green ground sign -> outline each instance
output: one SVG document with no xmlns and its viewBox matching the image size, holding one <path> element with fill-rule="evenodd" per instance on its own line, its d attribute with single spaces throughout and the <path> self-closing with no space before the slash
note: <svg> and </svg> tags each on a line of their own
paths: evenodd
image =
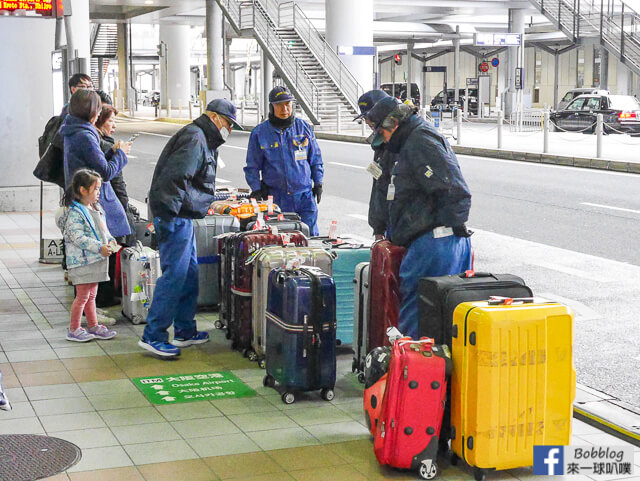
<svg viewBox="0 0 640 481">
<path fill-rule="evenodd" d="M 134 378 L 133 381 L 147 398 L 154 404 L 170 404 L 253 396 L 257 394 L 229 371 L 186 374 L 177 374 L 165 376 Z"/>
</svg>

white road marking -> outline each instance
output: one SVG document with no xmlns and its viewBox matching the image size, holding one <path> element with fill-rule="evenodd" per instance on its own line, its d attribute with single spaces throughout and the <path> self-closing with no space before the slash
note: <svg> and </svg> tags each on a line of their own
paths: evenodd
<svg viewBox="0 0 640 481">
<path fill-rule="evenodd" d="M 584 202 L 580 204 L 583 205 L 595 207 L 599 208 L 615 210 L 620 211 L 633 213 L 640 214 L 640 210 L 636 210 L 625 208 L 610 206 L 599 204 Z"/>
<path fill-rule="evenodd" d="M 238 146 L 228 145 L 225 144 L 220 147 L 225 148 L 231 148 L 236 149 L 247 150 L 247 147 Z"/>
<path fill-rule="evenodd" d="M 348 214 L 348 216 L 359 220 L 368 221 L 368 217 L 364 215 L 356 214 Z"/>
<path fill-rule="evenodd" d="M 588 272 L 583 270 L 561 265 L 556 263 L 546 262 L 539 260 L 525 262 L 528 264 L 564 273 L 573 276 L 597 282 L 604 283 L 615 282 L 616 280 L 612 278 L 608 278 L 601 274 Z"/>
<path fill-rule="evenodd" d="M 155 133 L 142 131 L 138 133 L 142 135 L 158 136 L 159 137 L 170 138 L 173 136 L 169 135 Z"/>
<path fill-rule="evenodd" d="M 224 179 L 220 178 L 216 178 L 216 183 L 231 183 L 231 181 L 229 180 Z"/>
<path fill-rule="evenodd" d="M 139 157 L 132 155 L 130 155 L 130 154 L 126 156 L 130 159 L 136 159 Z"/>
<path fill-rule="evenodd" d="M 328 162 L 331 164 L 337 165 L 354 168 L 359 169 L 366 170 L 366 167 L 358 166 L 350 164 L 343 163 L 337 162 Z"/>
<path fill-rule="evenodd" d="M 585 321 L 594 320 L 603 318 L 603 315 L 592 309 L 585 304 L 577 300 L 566 298 L 554 293 L 544 292 L 536 295 L 547 300 L 554 301 L 570 306 L 575 312 L 576 316 L 576 320 Z"/>
<path fill-rule="evenodd" d="M 359 142 L 343 141 L 324 139 L 317 139 L 318 142 L 337 143 L 342 145 L 347 144 L 359 146 L 366 147 L 370 149 L 372 149 L 371 148 L 370 144 L 358 143 Z"/>
</svg>

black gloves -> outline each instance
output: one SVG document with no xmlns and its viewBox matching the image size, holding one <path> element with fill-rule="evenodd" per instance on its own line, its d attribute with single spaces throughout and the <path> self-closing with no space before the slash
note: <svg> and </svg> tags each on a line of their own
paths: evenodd
<svg viewBox="0 0 640 481">
<path fill-rule="evenodd" d="M 265 199 L 265 197 L 267 197 L 263 191 L 264 190 L 259 189 L 259 190 L 252 191 L 250 194 L 250 198 L 254 198 L 257 201 L 261 201 Z"/>
<path fill-rule="evenodd" d="M 312 190 L 313 193 L 316 198 L 317 205 L 318 204 L 319 204 L 321 200 L 323 189 L 322 184 L 315 184 Z"/>
</svg>

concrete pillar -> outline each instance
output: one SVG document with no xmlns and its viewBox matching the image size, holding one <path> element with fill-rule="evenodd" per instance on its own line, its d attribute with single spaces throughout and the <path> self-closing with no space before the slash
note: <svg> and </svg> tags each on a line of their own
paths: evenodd
<svg viewBox="0 0 640 481">
<path fill-rule="evenodd" d="M 631 71 L 626 67 L 626 65 L 619 61 L 617 61 L 617 87 L 615 93 L 619 95 L 633 95 L 633 75 Z"/>
<path fill-rule="evenodd" d="M 39 159 L 37 144 L 36 140 L 42 133 L 49 118 L 60 113 L 54 111 L 54 103 L 51 58 L 51 52 L 54 48 L 56 20 L 33 17 L 0 16 L 0 45 L 30 45 L 38 47 L 20 49 L 19 54 L 13 49 L 5 48 L 0 50 L 0 63 L 4 72 L 0 94 L 0 103 L 3 107 L 3 113 L 0 118 L 0 169 L 4 173 L 0 178 L 0 211 L 38 211 L 40 204 L 40 182 L 31 174 Z M 59 188 L 50 184 L 45 184 L 44 205 L 49 209 L 55 209 L 59 203 Z M 61 92 L 68 88 L 60 82 L 56 87 Z M 9 74 L 19 72 L 19 75 Z"/>
<path fill-rule="evenodd" d="M 604 47 L 600 47 L 600 87 L 604 89 L 609 89 L 609 53 Z"/>
<path fill-rule="evenodd" d="M 262 70 L 261 68 L 262 80 L 262 94 L 261 96 L 262 100 L 263 112 L 267 115 L 269 111 L 269 106 L 268 95 L 273 87 L 273 76 L 274 66 L 269 60 L 266 54 L 263 49 L 261 57 L 262 57 L 261 62 Z"/>
<path fill-rule="evenodd" d="M 507 117 L 518 110 L 518 99 L 522 97 L 521 92 L 516 92 L 515 85 L 515 72 L 517 67 L 524 67 L 523 59 L 524 55 L 524 41 L 525 15 L 526 11 L 523 9 L 509 9 L 509 33 L 521 33 L 521 47 L 508 47 L 508 90 L 505 96 L 505 101 L 504 112 Z"/>
<path fill-rule="evenodd" d="M 557 48 L 554 55 L 554 72 L 553 95 L 553 108 L 556 109 L 558 105 L 558 95 L 559 73 L 559 63 L 560 57 Z"/>
<path fill-rule="evenodd" d="M 91 26 L 89 16 L 89 2 L 86 0 L 70 0 L 71 11 L 71 15 L 66 15 L 64 20 L 67 39 L 67 45 L 72 47 L 67 55 L 69 60 L 77 59 L 73 65 L 71 73 L 83 72 L 90 75 L 90 59 L 91 55 L 90 48 L 90 38 Z"/>
<path fill-rule="evenodd" d="M 117 30 L 118 62 L 118 88 L 115 99 L 117 108 L 120 109 L 124 100 L 124 105 L 128 105 L 128 85 L 130 84 L 129 77 L 128 61 L 129 55 L 129 42 L 127 25 L 123 23 L 117 23 Z M 161 63 L 164 60 L 160 59 Z"/>
<path fill-rule="evenodd" d="M 223 44 L 223 16 L 222 11 L 215 0 L 206 0 L 206 26 L 207 48 L 207 75 L 208 83 L 207 90 L 209 91 L 207 95 L 207 101 L 224 96 L 222 92 L 224 89 L 224 81 L 223 58 L 224 53 Z"/>
<path fill-rule="evenodd" d="M 167 45 L 167 60 L 161 62 L 161 100 L 162 106 L 166 108 L 167 103 L 167 99 L 171 99 L 172 106 L 177 106 L 181 103 L 185 107 L 190 99 L 190 59 L 191 55 L 190 42 L 190 27 L 187 25 L 178 25 L 160 24 L 159 33 L 160 41 Z"/>
<path fill-rule="evenodd" d="M 460 75 L 460 38 L 453 39 L 454 51 L 454 99 L 457 104 L 459 101 Z M 459 34 L 459 26 L 456 26 L 456 34 Z"/>
<path fill-rule="evenodd" d="M 104 90 L 104 58 L 100 57 L 99 59 L 98 57 L 98 83 L 97 88 L 100 90 Z"/>
<path fill-rule="evenodd" d="M 325 30 L 326 34 L 326 40 L 330 47 L 336 50 L 338 46 L 373 46 L 373 0 L 362 0 L 345 2 L 344 0 L 325 0 L 326 24 Z M 373 57 L 356 55 L 352 56 L 341 54 L 340 58 L 366 92 L 373 87 Z"/>
</svg>

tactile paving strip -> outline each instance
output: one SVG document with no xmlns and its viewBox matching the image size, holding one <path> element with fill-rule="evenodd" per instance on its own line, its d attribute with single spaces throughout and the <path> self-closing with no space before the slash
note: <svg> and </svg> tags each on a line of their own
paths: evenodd
<svg viewBox="0 0 640 481">
<path fill-rule="evenodd" d="M 19 434 L 17 435 L 0 435 L 0 481 L 33 481 L 49 477 L 64 471 L 78 462 L 81 458 L 81 450 L 75 445 L 67 441 L 58 438 L 38 435 Z"/>
</svg>

